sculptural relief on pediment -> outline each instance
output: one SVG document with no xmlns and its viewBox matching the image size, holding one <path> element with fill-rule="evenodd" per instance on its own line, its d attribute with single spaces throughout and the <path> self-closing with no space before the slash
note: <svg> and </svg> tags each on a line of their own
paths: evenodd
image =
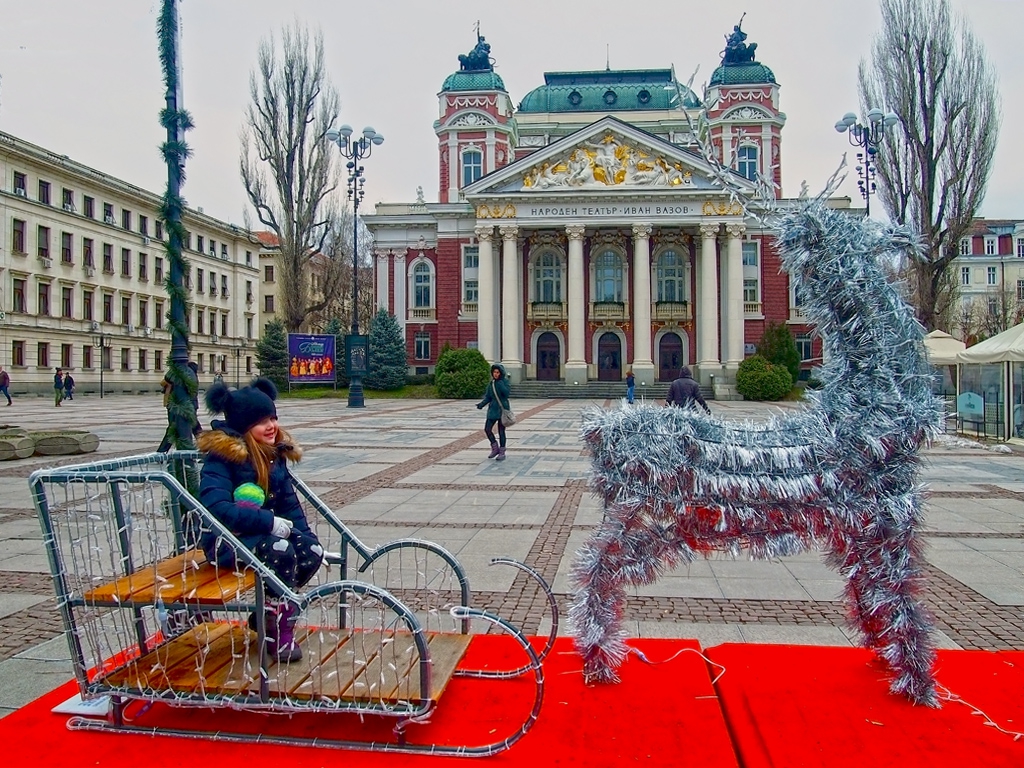
<svg viewBox="0 0 1024 768">
<path fill-rule="evenodd" d="M 600 141 L 579 143 L 565 158 L 546 160 L 530 168 L 523 177 L 522 190 L 624 186 L 677 187 L 693 184 L 692 172 L 674 159 L 653 154 L 650 150 L 627 143 L 609 132 Z"/>
</svg>

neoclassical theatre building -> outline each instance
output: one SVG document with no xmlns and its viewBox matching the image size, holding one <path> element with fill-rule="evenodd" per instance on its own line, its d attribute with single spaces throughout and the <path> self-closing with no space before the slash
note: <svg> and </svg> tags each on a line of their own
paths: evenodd
<svg viewBox="0 0 1024 768">
<path fill-rule="evenodd" d="M 710 169 L 693 147 L 691 128 L 705 112 L 713 146 L 733 164 L 735 185 L 752 193 L 758 173 L 781 184 L 781 132 L 785 122 L 774 72 L 756 59 L 738 26 L 730 37 L 704 103 L 668 69 L 552 72 L 516 106 L 492 66 L 489 46 L 481 36 L 471 54 L 459 56 L 460 69 L 446 78 L 439 94 L 440 118 L 434 123 L 439 155 L 438 202 L 381 203 L 365 221 L 375 237 L 375 291 L 378 305 L 391 311 L 405 329 L 411 372 L 430 372 L 443 345 L 478 348 L 488 360 L 502 362 L 514 382 L 535 379 L 580 384 L 593 380 L 620 381 L 631 367 L 640 385 L 672 380 L 684 364 L 721 399 L 734 396 L 735 369 L 752 352 L 768 322 L 788 322 L 808 367 L 821 350 L 780 267 L 772 237 L 708 180 Z"/>
</svg>

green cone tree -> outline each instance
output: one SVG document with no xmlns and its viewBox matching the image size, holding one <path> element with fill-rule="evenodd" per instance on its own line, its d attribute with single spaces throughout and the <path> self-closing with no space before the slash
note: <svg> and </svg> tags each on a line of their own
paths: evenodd
<svg viewBox="0 0 1024 768">
<path fill-rule="evenodd" d="M 256 342 L 256 356 L 261 375 L 273 381 L 278 388 L 286 388 L 288 383 L 288 347 L 286 327 L 280 319 L 274 319 L 267 324 L 263 337 Z"/>
<path fill-rule="evenodd" d="M 767 326 L 757 348 L 757 353 L 771 364 L 783 366 L 789 371 L 792 383 L 799 380 L 801 357 L 789 327 L 783 323 L 771 322 Z"/>
<path fill-rule="evenodd" d="M 395 317 L 381 308 L 371 321 L 369 335 L 369 370 L 363 381 L 365 388 L 375 390 L 396 390 L 405 385 L 407 368 L 405 343 L 401 329 Z"/>
</svg>

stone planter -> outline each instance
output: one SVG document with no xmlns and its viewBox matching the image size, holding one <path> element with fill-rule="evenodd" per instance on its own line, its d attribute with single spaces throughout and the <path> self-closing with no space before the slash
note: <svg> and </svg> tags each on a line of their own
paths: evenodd
<svg viewBox="0 0 1024 768">
<path fill-rule="evenodd" d="M 99 445 L 99 437 L 93 433 L 85 431 L 67 430 L 61 431 L 30 432 L 29 437 L 35 441 L 35 453 L 43 455 L 64 455 L 88 453 L 96 451 Z"/>
</svg>

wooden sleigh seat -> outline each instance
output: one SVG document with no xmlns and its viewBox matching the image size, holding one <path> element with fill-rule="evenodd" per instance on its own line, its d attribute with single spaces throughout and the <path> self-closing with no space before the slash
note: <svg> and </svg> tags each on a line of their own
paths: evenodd
<svg viewBox="0 0 1024 768">
<path fill-rule="evenodd" d="M 266 734 L 225 733 L 213 725 L 204 733 L 135 726 L 123 714 L 132 700 L 282 712 L 324 711 L 395 717 L 394 743 L 332 741 L 329 734 L 308 741 L 319 746 L 482 756 L 506 749 L 528 731 L 539 712 L 543 689 L 542 663 L 557 635 L 557 612 L 548 586 L 527 566 L 503 559 L 537 579 L 552 604 L 552 629 L 545 648 L 537 652 L 519 630 L 499 617 L 471 607 L 468 579 L 459 562 L 441 546 L 418 539 L 403 539 L 372 548 L 364 543 L 295 476 L 292 480 L 325 550 L 325 566 L 301 592 L 292 591 L 226 530 L 186 489 L 197 481 L 201 457 L 193 452 L 174 452 L 39 471 L 29 479 L 45 539 L 81 697 L 111 696 L 112 706 L 108 719 L 71 718 L 70 728 L 272 741 Z M 409 741 L 406 726 L 424 721 L 455 677 L 512 678 L 531 674 L 537 687 L 532 711 L 508 733 L 486 744 L 453 746 Z M 473 670 L 462 665 L 476 622 L 509 634 L 524 651 L 524 664 L 512 670 Z M 303 657 L 294 663 L 278 663 L 268 646 L 265 617 L 268 585 L 298 609 L 296 635 Z M 219 567 L 207 561 L 197 542 L 210 531 L 234 549 L 235 567 Z"/>
</svg>

